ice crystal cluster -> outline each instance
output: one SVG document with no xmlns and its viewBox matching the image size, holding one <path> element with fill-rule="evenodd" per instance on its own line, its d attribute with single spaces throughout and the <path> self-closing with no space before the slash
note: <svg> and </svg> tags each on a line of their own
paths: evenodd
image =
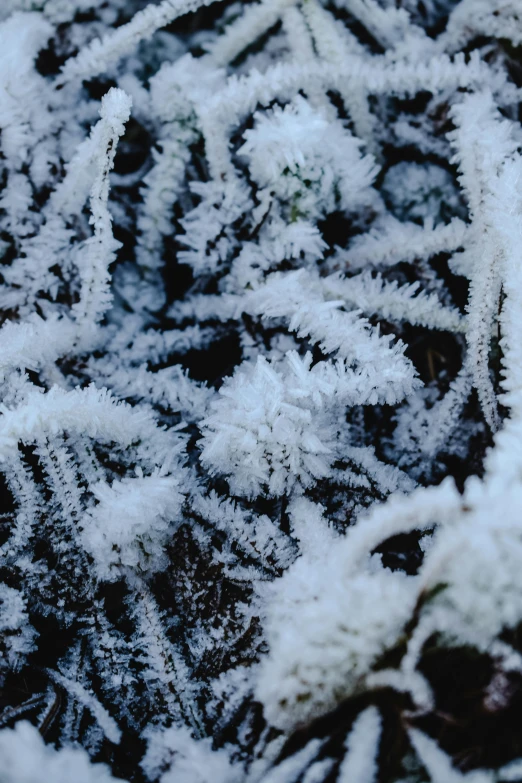
<svg viewBox="0 0 522 783">
<path fill-rule="evenodd" d="M 88 783 L 117 780 L 139 783 L 484 783 L 522 781 L 522 4 L 519 0 L 1 0 L 0 9 L 0 781 L 4 783 Z"/>
</svg>

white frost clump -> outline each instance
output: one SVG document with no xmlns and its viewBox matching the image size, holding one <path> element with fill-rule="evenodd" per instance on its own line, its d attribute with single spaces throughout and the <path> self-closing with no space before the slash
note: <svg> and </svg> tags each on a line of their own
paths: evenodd
<svg viewBox="0 0 522 783">
<path fill-rule="evenodd" d="M 29 723 L 24 721 L 17 723 L 14 729 L 1 729 L 0 734 L 0 780 L 4 783 L 40 783 L 47 781 L 55 783 L 116 783 L 118 779 L 112 776 L 107 766 L 103 764 L 92 764 L 86 751 L 78 748 L 64 748 L 58 751 L 51 746 L 45 744 L 38 730 Z"/>
<path fill-rule="evenodd" d="M 85 517 L 82 523 L 82 543 L 94 560 L 100 579 L 116 579 L 123 570 L 131 569 L 140 572 L 149 572 L 158 570 L 165 566 L 164 547 L 172 533 L 179 514 L 183 498 L 179 490 L 178 480 L 171 476 L 150 475 L 114 481 L 111 486 L 101 482 L 93 487 L 93 493 L 98 503 Z"/>
<path fill-rule="evenodd" d="M 510 501 L 502 504 L 502 513 L 499 514 L 500 497 L 486 485 L 481 487 L 470 481 L 462 501 L 462 506 L 451 525 L 444 526 L 436 536 L 420 575 L 422 587 L 427 593 L 441 585 L 445 588 L 440 589 L 424 610 L 424 624 L 441 632 L 449 641 L 466 643 L 487 651 L 501 631 L 515 628 L 522 620 L 520 597 L 522 590 L 522 575 L 520 567 L 522 556 L 522 534 L 520 530 L 520 511 L 522 495 L 519 487 L 505 488 L 505 497 Z"/>
<path fill-rule="evenodd" d="M 164 731 L 156 730 L 149 733 L 147 751 L 141 763 L 142 768 L 149 780 L 157 780 L 161 783 L 242 783 L 244 779 L 244 770 L 240 764 L 233 764 L 225 747 L 216 751 L 211 748 L 211 739 L 194 740 L 187 727 L 172 727 Z M 162 772 L 167 766 L 167 771 Z"/>
<path fill-rule="evenodd" d="M 350 134 L 340 121 L 329 118 L 322 112 L 312 107 L 308 101 L 299 96 L 283 108 L 277 107 L 265 113 L 257 112 L 254 116 L 255 123 L 254 128 L 244 133 L 245 142 L 237 153 L 248 161 L 252 177 L 263 188 L 270 188 L 280 200 L 292 204 L 295 214 L 316 218 L 337 208 L 347 210 L 371 200 L 370 187 L 377 172 L 373 156 L 361 156 L 362 142 Z M 335 197 L 336 190 L 340 198 L 337 204 Z"/>
<path fill-rule="evenodd" d="M 355 573 L 345 561 L 346 546 L 338 542 L 318 563 L 303 555 L 279 582 L 271 608 L 267 630 L 270 652 L 263 664 L 257 688 L 257 696 L 264 703 L 266 717 L 277 727 L 287 730 L 305 723 L 335 707 L 341 700 L 358 692 L 364 685 L 364 679 L 380 656 L 395 644 L 411 614 L 416 599 L 415 578 L 379 567 L 374 571 Z"/>
<path fill-rule="evenodd" d="M 211 405 L 212 414 L 202 422 L 203 431 L 201 460 L 210 470 L 227 474 L 233 494 L 254 496 L 265 490 L 271 495 L 279 495 L 290 490 L 296 483 L 306 487 L 315 480 L 327 476 L 337 451 L 336 439 L 337 429 L 328 415 L 321 415 L 322 400 L 320 387 L 304 362 L 300 375 L 301 361 L 294 355 L 282 368 L 259 357 L 255 365 L 239 370 L 220 390 L 221 397 Z M 311 411 L 318 411 L 314 417 Z"/>
</svg>

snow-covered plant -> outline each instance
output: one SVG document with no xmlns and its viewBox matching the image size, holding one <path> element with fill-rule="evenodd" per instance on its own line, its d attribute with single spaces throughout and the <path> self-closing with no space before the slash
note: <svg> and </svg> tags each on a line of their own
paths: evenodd
<svg viewBox="0 0 522 783">
<path fill-rule="evenodd" d="M 10 783 L 95 779 L 181 783 L 451 783 L 497 783 L 520 778 L 522 747 L 519 732 L 522 674 L 522 540 L 518 513 L 522 499 L 522 274 L 519 256 L 522 227 L 521 9 L 517 0 L 135 0 L 4 0 L 0 10 L 0 679 L 0 780 Z"/>
</svg>

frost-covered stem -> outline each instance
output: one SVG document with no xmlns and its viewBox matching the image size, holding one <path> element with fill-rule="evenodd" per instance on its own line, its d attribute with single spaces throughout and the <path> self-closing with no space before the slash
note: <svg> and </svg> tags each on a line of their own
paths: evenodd
<svg viewBox="0 0 522 783">
<path fill-rule="evenodd" d="M 149 413 L 118 402 L 104 389 L 98 389 L 91 386 L 85 389 L 76 389 L 70 392 L 54 387 L 45 394 L 34 392 L 28 396 L 24 403 L 13 410 L 2 409 L 3 414 L 0 419 L 0 461 L 9 460 L 17 453 L 19 440 L 23 443 L 33 443 L 47 435 L 55 437 L 60 433 L 66 432 L 115 442 L 127 447 L 135 440 L 141 440 L 146 443 L 154 433 L 161 438 L 168 436 L 155 428 L 154 420 Z"/>
<path fill-rule="evenodd" d="M 374 783 L 378 771 L 377 758 L 382 727 L 382 719 L 377 709 L 372 706 L 363 711 L 356 719 L 345 742 L 346 754 L 339 768 L 338 783 Z"/>
<path fill-rule="evenodd" d="M 425 294 L 421 292 L 419 283 L 400 286 L 395 282 L 390 283 L 382 280 L 380 274 L 373 278 L 365 273 L 348 278 L 341 278 L 336 274 L 322 279 L 322 286 L 325 293 L 333 297 L 345 299 L 348 305 L 354 308 L 359 308 L 367 315 L 378 314 L 384 319 L 394 321 L 403 321 L 428 327 L 456 332 L 466 332 L 466 321 L 455 308 L 443 307 L 437 294 Z"/>
<path fill-rule="evenodd" d="M 435 524 L 444 524 L 450 521 L 461 506 L 462 501 L 452 479 L 448 477 L 438 486 L 418 489 L 407 497 L 396 495 L 386 502 L 377 506 L 353 528 L 349 530 L 344 544 L 349 561 L 355 565 L 365 557 L 383 541 L 396 535 L 429 528 Z"/>
<path fill-rule="evenodd" d="M 17 453 L 12 455 L 8 466 L 4 467 L 4 473 L 14 497 L 18 499 L 19 507 L 16 513 L 13 533 L 0 550 L 2 557 L 15 558 L 30 542 L 34 534 L 34 528 L 40 523 L 45 505 L 45 501 L 33 480 L 29 469 L 24 463 L 20 455 Z M 26 568 L 30 571 L 35 567 L 26 562 Z"/>
<path fill-rule="evenodd" d="M 239 18 L 230 24 L 225 30 L 208 48 L 212 59 L 218 67 L 226 65 L 235 59 L 238 55 L 267 30 L 277 23 L 287 7 L 295 5 L 298 0 L 263 0 L 262 2 L 246 6 L 244 11 Z"/>
<path fill-rule="evenodd" d="M 457 425 L 459 417 L 472 389 L 472 374 L 470 370 L 470 360 L 468 355 L 462 368 L 450 385 L 448 392 L 426 413 L 426 435 L 420 439 L 419 446 L 421 453 L 430 457 L 434 457 L 446 439 L 451 436 Z"/>
<path fill-rule="evenodd" d="M 387 217 L 382 229 L 372 229 L 368 233 L 355 237 L 348 250 L 340 250 L 330 261 L 330 266 L 346 264 L 351 271 L 381 265 L 390 266 L 402 262 L 411 262 L 417 258 L 428 258 L 439 253 L 453 252 L 467 245 L 470 238 L 470 227 L 460 219 L 454 218 L 449 224 L 433 226 L 433 222 L 427 222 L 421 227 L 415 224 L 402 222 Z"/>
<path fill-rule="evenodd" d="M 158 5 L 151 4 L 136 14 L 131 21 L 100 39 L 96 39 L 88 45 L 74 58 L 67 61 L 55 83 L 57 88 L 72 80 L 89 79 L 107 70 L 121 58 L 132 52 L 139 43 L 152 37 L 157 30 L 169 24 L 182 15 L 195 11 L 201 7 L 212 4 L 216 0 L 164 0 Z"/>
<path fill-rule="evenodd" d="M 498 181 L 506 178 L 503 172 L 511 167 L 517 144 L 513 125 L 500 117 L 490 91 L 485 91 L 467 97 L 461 104 L 454 107 L 453 114 L 458 129 L 449 137 L 458 151 L 454 159 L 459 162 L 461 172 L 460 181 L 467 195 L 472 219 L 472 238 L 474 249 L 477 254 L 471 273 L 467 336 L 475 383 L 486 419 L 494 430 L 498 429 L 499 421 L 495 395 L 489 372 L 488 362 L 492 325 L 496 316 L 501 286 L 509 282 L 506 278 L 502 281 L 502 272 L 506 265 L 505 239 L 502 235 L 504 219 L 499 219 L 496 201 L 505 202 L 505 195 L 498 187 Z"/>
<path fill-rule="evenodd" d="M 375 0 L 336 0 L 337 4 L 343 6 L 353 14 L 375 37 L 383 46 L 390 47 L 397 46 L 414 34 L 420 37 L 424 37 L 422 29 L 411 24 L 408 13 L 403 9 L 389 7 L 385 9 Z"/>
<path fill-rule="evenodd" d="M 466 47 L 470 40 L 484 36 L 509 40 L 514 48 L 522 43 L 522 30 L 520 24 L 520 6 L 516 1 L 511 3 L 504 0 L 462 0 L 452 9 L 446 29 L 435 41 L 436 48 L 441 51 L 457 51 Z"/>
<path fill-rule="evenodd" d="M 476 260 L 475 269 L 470 282 L 470 293 L 468 307 L 468 318 L 467 339 L 475 385 L 485 418 L 493 431 L 497 430 L 500 423 L 495 393 L 489 371 L 489 358 L 492 324 L 496 316 L 501 286 L 498 267 L 502 260 L 501 252 L 495 251 L 494 245 L 485 235 L 480 238 L 482 248 L 480 257 Z"/>
<path fill-rule="evenodd" d="M 172 204 L 177 201 L 185 173 L 186 167 L 190 159 L 190 144 L 196 139 L 196 134 L 182 127 L 181 123 L 172 122 L 168 127 L 169 132 L 161 141 L 162 151 L 153 150 L 154 166 L 144 179 L 145 187 L 141 190 L 144 201 L 138 219 L 138 229 L 140 233 L 138 238 L 137 255 L 138 262 L 147 270 L 156 269 L 163 265 L 162 256 L 162 248 L 163 237 L 173 233 L 174 229 L 171 219 Z"/>
<path fill-rule="evenodd" d="M 63 519 L 71 522 L 71 530 L 74 534 L 78 535 L 77 524 L 81 516 L 81 497 L 82 493 L 79 486 L 79 478 L 74 468 L 74 463 L 64 446 L 52 445 L 46 439 L 37 444 L 37 453 L 56 494 L 56 501 L 61 508 Z"/>
<path fill-rule="evenodd" d="M 61 686 L 86 709 L 93 715 L 108 740 L 115 744 L 119 744 L 122 734 L 116 722 L 109 714 L 97 698 L 78 682 L 70 679 L 55 671 L 46 670 L 51 679 Z"/>
<path fill-rule="evenodd" d="M 80 259 L 80 273 L 82 282 L 79 302 L 72 307 L 83 339 L 94 330 L 110 305 L 112 298 L 109 288 L 110 279 L 109 266 L 114 261 L 116 251 L 121 245 L 115 240 L 112 233 L 112 219 L 108 209 L 109 189 L 109 174 L 113 167 L 118 139 L 125 132 L 125 124 L 129 119 L 132 102 L 129 96 L 121 90 L 113 87 L 103 99 L 100 112 L 101 120 L 94 129 L 99 147 L 99 154 L 96 162 L 97 172 L 91 192 L 90 204 L 92 214 L 90 220 L 94 227 L 94 236 L 86 242 L 84 251 Z"/>
<path fill-rule="evenodd" d="M 363 59 L 369 61 L 368 55 L 355 37 L 343 27 L 341 36 L 339 23 L 335 22 L 331 15 L 321 6 L 317 0 L 305 0 L 302 7 L 304 15 L 313 35 L 314 43 L 320 57 L 333 65 L 341 65 L 347 53 L 354 54 Z M 347 89 L 343 84 L 339 84 L 339 91 L 346 107 L 350 113 L 357 136 L 366 142 L 368 152 L 378 156 L 380 151 L 375 139 L 376 119 L 370 112 L 368 102 L 368 96 L 364 86 L 352 85 Z"/>
<path fill-rule="evenodd" d="M 502 250 L 502 283 L 505 296 L 500 316 L 502 334 L 501 345 L 503 352 L 504 379 L 502 385 L 505 391 L 502 400 L 510 409 L 510 416 L 496 438 L 495 447 L 488 456 L 487 463 L 489 484 L 494 491 L 503 492 L 505 487 L 522 479 L 522 462 L 519 456 L 522 425 L 522 268 L 520 261 L 520 238 L 522 234 L 522 159 L 519 154 L 514 163 L 505 167 L 495 184 L 490 201 L 491 208 Z"/>
<path fill-rule="evenodd" d="M 130 109 L 130 99 L 120 90 L 113 89 L 103 98 L 101 111 L 102 117 L 92 130 L 89 136 L 80 143 L 66 166 L 65 176 L 56 186 L 42 210 L 44 223 L 37 235 L 23 240 L 21 244 L 20 255 L 6 272 L 6 281 L 15 285 L 0 294 L 0 303 L 10 306 L 16 303 L 22 314 L 33 313 L 34 303 L 39 291 L 44 291 L 57 287 L 57 278 L 48 271 L 54 265 L 60 266 L 65 277 L 70 274 L 71 256 L 76 260 L 69 247 L 73 233 L 69 226 L 76 223 L 83 227 L 82 210 L 90 191 L 92 200 L 95 196 L 102 201 L 104 197 L 104 184 L 101 179 L 104 166 L 112 167 L 117 139 L 123 132 L 123 124 L 128 120 Z M 65 324 L 61 324 L 61 338 L 55 337 L 52 343 L 61 344 L 65 332 Z"/>
<path fill-rule="evenodd" d="M 197 736 L 202 736 L 204 732 L 197 702 L 190 681 L 190 674 L 181 656 L 174 648 L 166 636 L 156 602 L 145 584 L 142 582 L 137 585 L 137 591 L 135 595 L 135 612 L 139 626 L 139 632 L 143 641 L 145 661 L 159 684 L 163 685 L 162 692 L 171 713 L 176 713 L 180 707 L 182 717 L 191 727 Z"/>
<path fill-rule="evenodd" d="M 311 60 L 315 56 L 312 37 L 304 19 L 302 12 L 293 5 L 292 5 L 285 10 L 282 16 L 282 27 L 286 37 L 286 42 L 290 49 L 293 62 L 304 64 Z"/>
</svg>

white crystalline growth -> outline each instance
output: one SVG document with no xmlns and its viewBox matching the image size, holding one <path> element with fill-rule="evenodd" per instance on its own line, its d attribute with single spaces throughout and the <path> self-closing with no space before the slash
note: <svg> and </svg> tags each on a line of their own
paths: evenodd
<svg viewBox="0 0 522 783">
<path fill-rule="evenodd" d="M 348 132 L 340 121 L 332 121 L 322 112 L 314 108 L 303 97 L 299 96 L 283 109 L 276 107 L 265 114 L 258 113 L 254 116 L 256 123 L 253 129 L 244 133 L 245 142 L 238 152 L 248 161 L 252 176 L 261 187 L 270 187 L 282 201 L 294 201 L 294 206 L 301 214 L 310 214 L 316 217 L 335 208 L 334 192 L 339 191 L 339 208 L 350 209 L 371 199 L 368 192 L 377 172 L 373 156 L 361 154 L 362 142 Z"/>
<path fill-rule="evenodd" d="M 270 652 L 263 662 L 256 695 L 264 705 L 266 717 L 277 727 L 289 730 L 329 711 L 343 699 L 357 692 L 373 665 L 384 652 L 395 644 L 411 614 L 416 599 L 415 578 L 383 569 L 354 573 L 345 562 L 345 548 L 342 543 L 332 548 L 319 563 L 310 562 L 308 557 L 301 557 L 281 580 L 271 606 L 267 630 Z"/>
<path fill-rule="evenodd" d="M 172 476 L 151 475 L 114 481 L 112 485 L 101 482 L 92 488 L 98 503 L 83 519 L 82 544 L 93 557 L 99 577 L 106 579 L 116 579 L 123 569 L 132 569 L 144 572 L 157 570 L 165 565 L 164 548 L 179 513 L 183 497 L 179 490 L 178 481 Z"/>
</svg>

